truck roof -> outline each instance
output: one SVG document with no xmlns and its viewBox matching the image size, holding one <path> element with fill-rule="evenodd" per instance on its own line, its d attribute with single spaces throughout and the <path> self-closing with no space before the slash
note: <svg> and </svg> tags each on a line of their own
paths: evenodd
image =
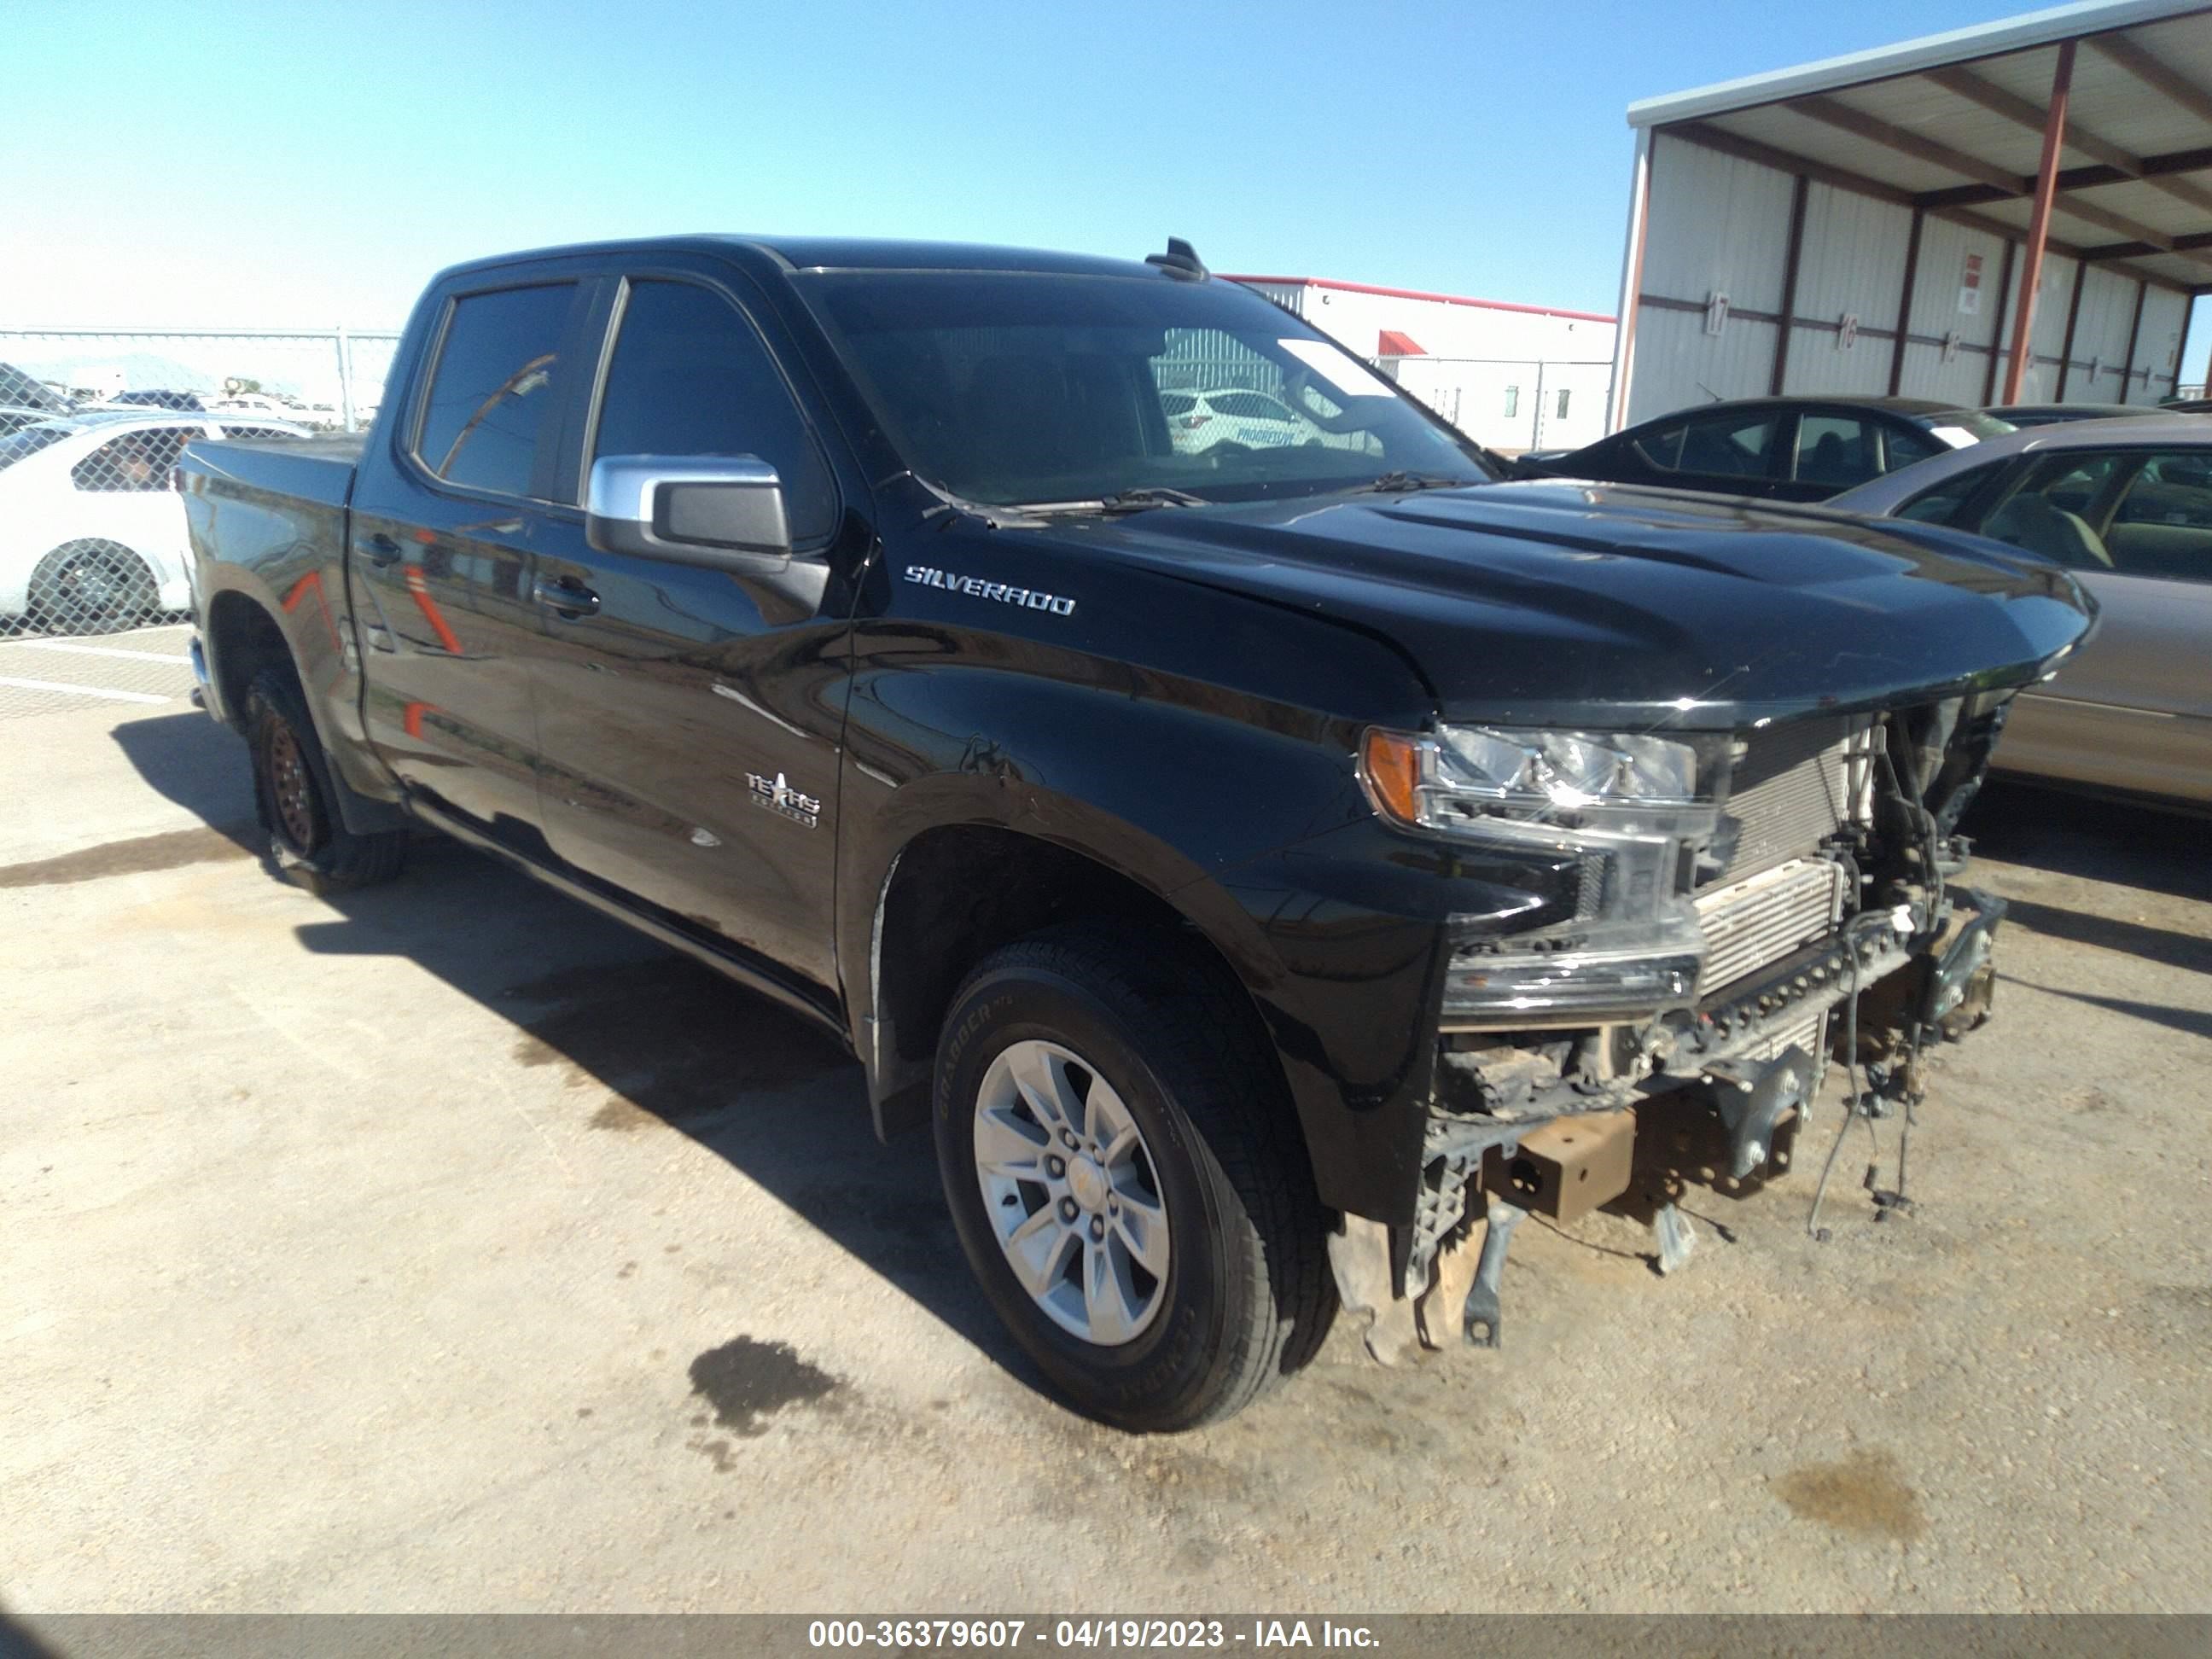
<svg viewBox="0 0 2212 1659">
<path fill-rule="evenodd" d="M 692 234 L 568 245 L 502 254 L 465 262 L 448 269 L 448 276 L 566 256 L 665 252 L 678 250 L 753 257 L 787 270 L 855 269 L 992 271 L 1111 276 L 1153 276 L 1159 273 L 1139 260 L 1003 246 L 889 239 Z"/>
</svg>

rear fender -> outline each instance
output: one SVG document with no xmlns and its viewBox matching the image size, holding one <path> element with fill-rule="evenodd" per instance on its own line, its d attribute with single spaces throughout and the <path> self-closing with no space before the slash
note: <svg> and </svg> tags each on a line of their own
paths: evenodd
<svg viewBox="0 0 2212 1659">
<path fill-rule="evenodd" d="M 397 781 L 374 759 L 366 743 L 361 716 L 362 679 L 343 557 L 343 520 L 311 503 L 296 503 L 222 481 L 220 495 L 210 490 L 209 476 L 187 467 L 184 500 L 194 561 L 196 613 L 209 676 L 207 696 L 210 714 L 235 728 L 243 719 L 242 692 L 256 665 L 252 628 L 237 606 L 249 607 L 280 636 L 333 774 L 362 804 L 399 800 Z M 362 829 L 347 812 L 349 828 Z"/>
</svg>

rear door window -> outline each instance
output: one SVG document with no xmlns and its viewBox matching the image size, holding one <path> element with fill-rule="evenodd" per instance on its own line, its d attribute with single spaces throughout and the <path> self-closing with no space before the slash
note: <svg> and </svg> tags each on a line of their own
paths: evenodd
<svg viewBox="0 0 2212 1659">
<path fill-rule="evenodd" d="M 0 469 L 4 469 L 73 434 L 71 428 L 46 426 L 30 426 L 0 439 Z"/>
<path fill-rule="evenodd" d="M 1681 465 L 1681 453 L 1687 428 L 1687 422 L 1676 422 L 1657 428 L 1630 442 L 1630 448 L 1646 464 L 1663 471 L 1680 471 Z M 1509 388 L 1506 413 L 1509 416 L 1514 414 L 1517 398 L 1517 388 Z"/>
<path fill-rule="evenodd" d="M 2121 457 L 2110 453 L 2064 459 L 2044 464 L 2030 487 L 2054 507 L 2090 520 L 2095 519 L 2100 498 L 2111 488 L 2119 467 Z"/>
<path fill-rule="evenodd" d="M 454 301 L 424 405 L 416 446 L 416 457 L 437 477 L 465 488 L 514 496 L 531 495 L 543 429 L 555 408 L 557 360 L 576 286 L 565 282 L 480 293 Z"/>
<path fill-rule="evenodd" d="M 1737 411 L 1714 416 L 1694 417 L 1651 434 L 1633 446 L 1647 462 L 1661 470 L 1724 477 L 1759 477 L 1766 475 L 1778 418 L 1771 412 L 1751 416 Z"/>
<path fill-rule="evenodd" d="M 2112 568 L 2122 574 L 2202 583 L 2212 580 L 2212 451 L 2153 454 L 2126 483 L 2113 508 L 2104 538 Z"/>
<path fill-rule="evenodd" d="M 1873 479 L 1882 471 L 1875 431 L 1872 424 L 1860 417 L 1830 414 L 1805 414 L 1799 422 L 1795 476 L 1798 481 L 1839 489 Z"/>
<path fill-rule="evenodd" d="M 1897 511 L 1898 517 L 1923 522 L 1948 525 L 1959 524 L 1960 513 L 1975 495 L 1992 483 L 2002 463 L 1993 463 L 1968 470 L 1906 501 Z"/>
<path fill-rule="evenodd" d="M 2112 568 L 2114 562 L 2100 526 L 2108 516 L 2113 483 L 2133 464 L 2133 457 L 2106 453 L 2055 456 L 2036 465 L 2018 489 L 1996 504 L 1977 527 L 1982 534 L 2075 568 L 2095 570 Z"/>
<path fill-rule="evenodd" d="M 1884 443 L 1883 471 L 1893 471 L 1918 461 L 1949 453 L 1949 447 L 1927 432 L 1909 425 L 1884 425 L 1880 430 Z"/>
<path fill-rule="evenodd" d="M 186 443 L 204 434 L 197 428 L 177 427 L 139 430 L 123 434 L 94 449 L 72 469 L 72 481 L 79 490 L 102 493 L 147 493 L 170 489 L 171 476 Z"/>
<path fill-rule="evenodd" d="M 836 494 L 828 467 L 789 385 L 750 320 L 720 294 L 692 283 L 640 279 L 629 284 L 602 394 L 592 457 L 634 455 L 754 457 L 774 467 L 781 483 L 793 540 L 799 544 L 826 539 L 835 525 Z"/>
</svg>

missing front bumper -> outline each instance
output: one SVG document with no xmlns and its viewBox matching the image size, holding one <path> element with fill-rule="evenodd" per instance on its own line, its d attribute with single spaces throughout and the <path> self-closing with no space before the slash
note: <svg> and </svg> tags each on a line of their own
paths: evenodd
<svg viewBox="0 0 2212 1659">
<path fill-rule="evenodd" d="M 1499 1345 L 1501 1276 L 1514 1224 L 1531 1212 L 1568 1224 L 1604 1206 L 1652 1224 L 1656 1265 L 1664 1273 L 1686 1261 L 1692 1236 L 1678 1201 L 1696 1184 L 1740 1197 L 1788 1170 L 1832 1053 L 1844 1058 L 1846 1033 L 1856 1036 L 1857 1055 L 1916 1054 L 1923 1042 L 1958 1038 L 1989 1018 L 1994 986 L 1994 936 L 2003 903 L 1972 890 L 1954 890 L 1932 932 L 1914 915 L 1844 929 L 1738 981 L 1674 1023 L 1652 1022 L 1632 1033 L 1640 1063 L 1622 1074 L 1600 1078 L 1561 1067 L 1551 1087 L 1486 1088 L 1480 1064 L 1441 1066 L 1440 1097 L 1429 1121 L 1414 1222 L 1401 1228 L 1349 1217 L 1331 1252 L 1345 1305 L 1370 1316 L 1369 1351 L 1385 1363 L 1399 1363 L 1423 1347 Z M 1507 1066 L 1525 1070 L 1528 1050 L 1506 1048 Z M 1856 1020 L 1838 1017 L 1855 1003 Z"/>
</svg>

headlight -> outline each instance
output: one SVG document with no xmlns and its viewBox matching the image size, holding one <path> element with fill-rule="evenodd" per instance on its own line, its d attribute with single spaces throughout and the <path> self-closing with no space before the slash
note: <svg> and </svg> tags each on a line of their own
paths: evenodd
<svg viewBox="0 0 2212 1659">
<path fill-rule="evenodd" d="M 1514 732 L 1474 726 L 1445 726 L 1432 737 L 1410 737 L 1375 729 L 1366 735 L 1365 767 L 1370 796 L 1386 814 L 1414 826 L 1451 833 L 1483 830 L 1483 817 L 1576 821 L 1569 814 L 1625 804 L 1692 805 L 1698 799 L 1698 754 L 1690 744 L 1645 735 L 1541 731 Z"/>
<path fill-rule="evenodd" d="M 1580 898 L 1574 919 L 1516 935 L 1461 940 L 1448 975 L 1444 1011 L 1448 1025 L 1639 1017 L 1693 1000 L 1705 946 L 1688 896 L 1698 854 L 1709 848 L 1720 820 L 1712 799 L 1725 759 L 1724 738 L 1703 748 L 1692 742 L 1648 735 L 1447 726 L 1431 735 L 1370 730 L 1363 741 L 1360 772 L 1369 798 L 1381 815 L 1406 827 L 1459 839 L 1574 856 L 1581 865 Z"/>
</svg>

